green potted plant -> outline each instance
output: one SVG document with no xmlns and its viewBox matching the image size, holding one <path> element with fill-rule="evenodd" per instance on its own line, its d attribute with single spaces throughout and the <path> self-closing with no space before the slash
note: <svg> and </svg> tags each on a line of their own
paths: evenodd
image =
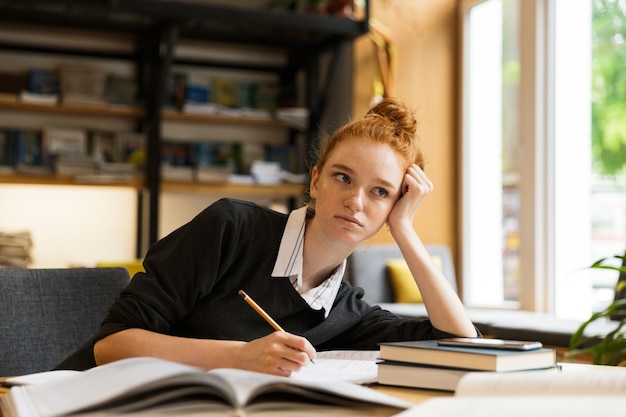
<svg viewBox="0 0 626 417">
<path fill-rule="evenodd" d="M 594 364 L 605 365 L 626 366 L 626 251 L 624 254 L 601 259 L 595 262 L 590 268 L 608 269 L 618 271 L 620 275 L 616 288 L 616 294 L 612 303 L 601 311 L 592 314 L 590 318 L 583 323 L 571 337 L 570 342 L 568 357 L 572 358 L 583 355 L 590 355 Z M 585 336 L 585 330 L 590 324 L 600 320 L 613 320 L 617 322 L 616 328 L 605 335 Z M 610 265 L 610 261 L 616 259 L 621 260 L 621 266 Z"/>
</svg>

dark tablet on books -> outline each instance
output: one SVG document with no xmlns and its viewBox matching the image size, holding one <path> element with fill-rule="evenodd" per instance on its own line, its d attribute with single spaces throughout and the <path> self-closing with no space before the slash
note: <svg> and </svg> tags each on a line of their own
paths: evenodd
<svg viewBox="0 0 626 417">
<path fill-rule="evenodd" d="M 509 340 L 485 338 L 467 338 L 460 337 L 456 338 L 438 339 L 438 345 L 445 346 L 473 347 L 478 348 L 488 348 L 510 350 L 534 350 L 542 347 L 542 343 L 537 341 L 529 341 Z"/>
</svg>

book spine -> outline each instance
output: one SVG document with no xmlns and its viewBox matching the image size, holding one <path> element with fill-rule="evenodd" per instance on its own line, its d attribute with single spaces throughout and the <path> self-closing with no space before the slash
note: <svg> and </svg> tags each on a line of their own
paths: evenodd
<svg viewBox="0 0 626 417">
<path fill-rule="evenodd" d="M 29 166 L 42 166 L 41 135 L 37 131 L 26 129 L 19 129 L 17 132 L 16 145 L 17 145 L 15 157 L 17 164 L 21 164 Z"/>
</svg>

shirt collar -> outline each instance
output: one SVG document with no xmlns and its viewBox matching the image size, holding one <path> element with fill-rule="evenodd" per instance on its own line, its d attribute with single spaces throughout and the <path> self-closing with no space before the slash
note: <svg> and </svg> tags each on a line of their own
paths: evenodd
<svg viewBox="0 0 626 417">
<path fill-rule="evenodd" d="M 294 210 L 290 214 L 282 238 L 277 259 L 272 273 L 272 277 L 290 277 L 292 282 L 297 279 L 297 289 L 302 285 L 303 244 L 306 221 L 307 206 Z"/>
</svg>

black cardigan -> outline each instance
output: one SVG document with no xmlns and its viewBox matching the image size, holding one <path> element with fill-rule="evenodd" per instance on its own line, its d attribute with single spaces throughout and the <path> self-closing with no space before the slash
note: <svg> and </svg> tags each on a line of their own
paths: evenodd
<svg viewBox="0 0 626 417">
<path fill-rule="evenodd" d="M 207 208 L 192 220 L 152 246 L 144 261 L 145 273 L 137 273 L 112 306 L 97 335 L 58 368 L 85 369 L 96 365 L 93 359 L 93 343 L 111 334 L 130 328 L 139 328 L 170 335 L 199 338 L 249 341 L 269 334 L 274 330 L 237 294 L 241 288 L 267 311 L 286 331 L 306 337 L 317 350 L 348 349 L 378 349 L 378 342 L 391 341 L 433 339 L 455 336 L 435 329 L 428 320 L 414 320 L 402 318 L 377 306 L 371 306 L 362 300 L 363 290 L 352 286 L 344 280 L 328 317 L 324 319 L 324 312 L 313 310 L 291 285 L 289 279 L 271 277 L 288 216 L 247 202 L 223 198 Z"/>
</svg>

